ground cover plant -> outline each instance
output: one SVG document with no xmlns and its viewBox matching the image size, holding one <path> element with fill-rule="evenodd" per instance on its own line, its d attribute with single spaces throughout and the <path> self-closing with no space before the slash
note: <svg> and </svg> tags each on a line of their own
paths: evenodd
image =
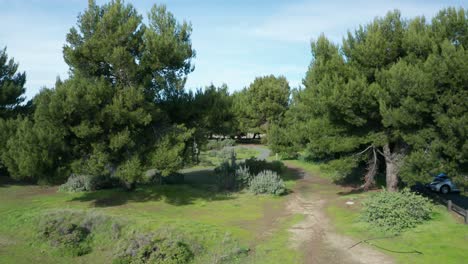
<svg viewBox="0 0 468 264">
<path fill-rule="evenodd" d="M 433 206 L 429 199 L 420 195 L 413 193 L 408 189 L 404 189 L 398 192 L 394 192 L 382 191 L 371 195 L 367 200 L 363 201 L 362 219 L 373 226 L 388 232 L 397 233 L 416 226 L 430 220 Z"/>
<path fill-rule="evenodd" d="M 282 179 L 280 177 L 276 172 L 266 170 L 262 171 L 251 179 L 249 183 L 249 191 L 255 194 L 264 194 L 281 195 L 286 193 L 286 189 Z"/>
</svg>

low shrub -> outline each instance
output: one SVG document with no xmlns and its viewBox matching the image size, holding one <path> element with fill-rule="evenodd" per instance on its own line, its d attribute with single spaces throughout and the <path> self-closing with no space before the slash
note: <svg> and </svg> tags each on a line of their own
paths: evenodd
<svg viewBox="0 0 468 264">
<path fill-rule="evenodd" d="M 237 187 L 240 189 L 248 186 L 250 181 L 252 178 L 253 177 L 249 170 L 249 168 L 245 166 L 240 166 L 236 168 L 235 174 L 237 185 Z"/>
<path fill-rule="evenodd" d="M 74 256 L 79 256 L 89 253 L 92 249 L 91 243 L 94 236 L 99 233 L 105 236 L 111 236 L 107 239 L 117 239 L 120 235 L 121 226 L 109 217 L 95 212 L 78 211 L 72 210 L 58 210 L 45 213 L 40 218 L 38 222 L 37 229 L 39 238 L 47 242 L 52 246 L 60 249 L 62 253 Z"/>
<path fill-rule="evenodd" d="M 71 174 L 67 181 L 59 187 L 59 191 L 66 192 L 83 192 L 94 191 L 100 189 L 109 187 L 113 185 L 112 180 L 108 177 L 100 176 L 96 176 L 77 174 Z"/>
<path fill-rule="evenodd" d="M 363 203 L 364 208 L 361 214 L 362 219 L 381 230 L 393 233 L 399 233 L 406 229 L 414 227 L 430 219 L 433 207 L 429 199 L 411 192 L 407 189 L 404 189 L 399 192 L 389 192 L 384 190 L 372 195 L 366 200 Z"/>
<path fill-rule="evenodd" d="M 226 161 L 222 162 L 219 166 L 215 168 L 215 172 L 217 179 L 217 185 L 219 189 L 224 190 L 233 190 L 235 189 L 237 184 L 236 179 L 236 168 L 235 170 L 236 165 L 234 164 L 230 164 L 230 163 Z"/>
<path fill-rule="evenodd" d="M 277 173 L 273 171 L 263 171 L 259 173 L 259 174 L 252 178 L 249 184 L 249 189 L 252 193 L 257 194 L 264 194 L 281 195 L 285 193 L 286 189 L 284 183 Z"/>
<path fill-rule="evenodd" d="M 113 262 L 115 264 L 144 264 L 148 263 L 163 264 L 180 264 L 189 263 L 194 258 L 194 254 L 188 245 L 179 239 L 168 236 L 162 236 L 159 234 L 145 234 L 143 235 L 138 235 L 131 239 L 124 242 L 117 248 Z"/>
<path fill-rule="evenodd" d="M 55 247 L 62 247 L 73 256 L 78 256 L 86 254 L 90 252 L 91 250 L 88 239 L 90 232 L 88 229 L 66 221 L 59 221 L 54 219 L 50 221 L 45 221 L 41 226 L 41 231 L 40 235 L 44 238 L 50 241 L 51 245 Z"/>
</svg>

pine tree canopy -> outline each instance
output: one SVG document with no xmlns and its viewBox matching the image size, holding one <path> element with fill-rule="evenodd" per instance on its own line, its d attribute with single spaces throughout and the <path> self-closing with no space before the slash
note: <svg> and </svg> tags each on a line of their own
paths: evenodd
<svg viewBox="0 0 468 264">
<path fill-rule="evenodd" d="M 428 172 L 446 171 L 462 182 L 464 174 L 468 172 L 468 118 L 467 114 L 468 104 L 468 53 L 467 49 L 468 27 L 468 16 L 463 9 L 448 8 L 443 10 L 428 24 L 423 16 L 408 20 L 402 18 L 399 11 L 393 11 L 348 34 L 341 46 L 332 43 L 323 35 L 310 44 L 313 58 L 303 83 L 304 87 L 293 99 L 291 108 L 281 126 L 273 128 L 270 136 L 273 149 L 291 155 L 305 147 L 311 160 L 338 160 L 334 163 L 344 168 L 342 178 L 364 164 L 369 163 L 368 170 L 374 171 L 380 160 L 384 162 L 388 189 L 396 190 L 399 176 L 408 184 L 430 177 Z"/>
</svg>

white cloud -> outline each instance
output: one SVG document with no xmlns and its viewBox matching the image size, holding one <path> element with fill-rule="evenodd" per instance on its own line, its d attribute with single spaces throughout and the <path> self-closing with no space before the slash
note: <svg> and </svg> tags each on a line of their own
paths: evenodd
<svg viewBox="0 0 468 264">
<path fill-rule="evenodd" d="M 258 26 L 250 30 L 251 34 L 256 37 L 288 42 L 308 42 L 313 38 L 317 38 L 322 32 L 335 42 L 340 42 L 347 31 L 356 29 L 359 25 L 369 23 L 375 16 L 384 16 L 387 12 L 398 8 L 402 13 L 403 17 L 411 17 L 423 15 L 427 17 L 432 17 L 440 9 L 449 5 L 451 3 L 443 2 L 433 2 L 395 1 L 306 1 L 301 3 L 288 4 L 266 19 Z M 455 0 L 452 5 L 459 6 Z"/>
</svg>

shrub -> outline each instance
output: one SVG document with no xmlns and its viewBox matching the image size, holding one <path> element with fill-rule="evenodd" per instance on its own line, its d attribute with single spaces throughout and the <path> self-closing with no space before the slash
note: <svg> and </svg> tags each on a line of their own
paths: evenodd
<svg viewBox="0 0 468 264">
<path fill-rule="evenodd" d="M 239 166 L 236 170 L 235 174 L 237 185 L 238 189 L 248 186 L 251 179 L 252 179 L 252 175 L 249 170 L 249 168 L 244 165 L 245 166 Z"/>
<path fill-rule="evenodd" d="M 67 210 L 59 210 L 44 213 L 38 222 L 37 229 L 39 238 L 48 242 L 52 246 L 61 249 L 61 253 L 77 256 L 83 255 L 88 253 L 92 250 L 91 243 L 93 236 L 99 233 L 110 237 L 110 239 L 115 239 L 119 237 L 121 226 L 109 217 L 98 213 L 81 211 Z"/>
<path fill-rule="evenodd" d="M 40 238 L 41 238 L 49 242 L 51 246 L 62 248 L 62 252 L 77 256 L 83 255 L 89 253 L 91 249 L 88 238 L 90 230 L 77 224 L 75 216 L 70 214 L 59 215 L 54 213 L 44 215 L 38 225 Z"/>
<path fill-rule="evenodd" d="M 131 239 L 122 243 L 117 249 L 113 263 L 124 264 L 144 264 L 148 263 L 167 264 L 182 264 L 190 262 L 193 259 L 194 255 L 189 246 L 185 243 L 176 238 L 165 237 L 158 234 L 146 234 L 144 235 L 138 235 Z"/>
<path fill-rule="evenodd" d="M 259 174 L 252 178 L 249 184 L 249 189 L 252 193 L 257 194 L 264 194 L 281 195 L 285 193 L 286 189 L 284 184 L 282 180 L 276 172 L 270 171 L 263 171 L 259 173 Z"/>
<path fill-rule="evenodd" d="M 416 194 L 406 189 L 399 192 L 389 192 L 384 190 L 371 196 L 363 202 L 364 208 L 361 214 L 363 220 L 382 230 L 394 233 L 399 233 L 406 229 L 411 228 L 428 220 L 431 218 L 432 206 L 431 202 L 426 198 Z"/>
<path fill-rule="evenodd" d="M 218 188 L 222 189 L 223 190 L 234 190 L 236 187 L 236 175 L 235 164 L 230 164 L 230 163 L 226 161 L 222 162 L 219 166 L 215 168 L 215 173 L 217 178 L 217 182 Z"/>
<path fill-rule="evenodd" d="M 68 192 L 82 192 L 93 191 L 104 188 L 114 185 L 109 177 L 100 176 L 96 176 L 77 174 L 71 174 L 67 181 L 59 187 L 59 191 Z"/>
</svg>

